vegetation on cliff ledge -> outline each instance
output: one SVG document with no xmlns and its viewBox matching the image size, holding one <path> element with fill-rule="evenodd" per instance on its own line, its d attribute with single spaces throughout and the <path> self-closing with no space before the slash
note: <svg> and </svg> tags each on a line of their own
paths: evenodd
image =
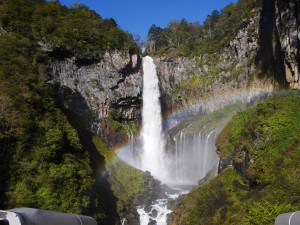
<svg viewBox="0 0 300 225">
<path fill-rule="evenodd" d="M 166 28 L 159 27 L 154 24 L 149 28 L 147 43 L 147 49 L 148 53 L 161 55 L 162 54 L 176 55 L 189 56 L 195 56 L 208 53 L 215 53 L 228 44 L 237 34 L 237 32 L 248 24 L 250 19 L 261 9 L 262 0 L 240 0 L 235 4 L 230 4 L 221 10 L 222 11 L 215 10 L 208 16 L 202 25 L 197 21 L 192 23 L 183 19 L 180 21 L 174 20 L 170 22 Z"/>
<path fill-rule="evenodd" d="M 29 40 L 13 34 L 8 34 L 0 37 L 0 92 L 0 183 L 0 208 L 32 207 L 71 213 L 82 213 L 90 215 L 96 218 L 100 224 L 113 224 L 118 217 L 133 208 L 138 204 L 141 197 L 148 189 L 144 186 L 147 181 L 145 174 L 140 171 L 129 166 L 117 158 L 98 137 L 93 137 L 93 141 L 88 142 L 89 134 L 82 137 L 77 133 L 88 133 L 80 127 L 73 128 L 56 102 L 56 98 L 51 87 L 46 84 L 43 75 L 45 68 L 44 64 L 35 62 L 35 55 L 42 53 L 33 48 Z M 104 185 L 99 188 L 94 187 L 98 177 L 109 184 L 106 191 Z M 108 198 L 105 191 L 116 198 L 115 202 Z M 95 157 L 93 146 L 97 149 L 99 157 Z M 98 166 L 100 173 L 96 172 Z"/>
<path fill-rule="evenodd" d="M 279 93 L 267 100 L 258 104 L 255 108 L 248 109 L 237 114 L 219 135 L 217 142 L 218 153 L 222 160 L 231 158 L 233 165 L 222 171 L 219 176 L 209 183 L 194 189 L 184 198 L 178 206 L 173 217 L 173 224 L 245 224 L 274 224 L 275 218 L 281 213 L 300 210 L 300 175 L 299 170 L 300 150 L 300 123 L 297 119 L 300 115 L 300 92 L 289 91 Z"/>
<path fill-rule="evenodd" d="M 100 138 L 96 136 L 93 136 L 93 142 L 97 148 L 100 153 L 104 156 L 106 164 L 106 171 L 109 176 L 109 180 L 112 186 L 112 190 L 118 199 L 117 209 L 120 213 L 124 211 L 124 207 L 128 204 L 133 204 L 135 205 L 140 204 L 139 199 L 142 195 L 146 194 L 145 181 L 146 177 L 145 173 L 137 169 L 130 166 L 120 159 L 109 149 L 106 146 Z"/>
</svg>

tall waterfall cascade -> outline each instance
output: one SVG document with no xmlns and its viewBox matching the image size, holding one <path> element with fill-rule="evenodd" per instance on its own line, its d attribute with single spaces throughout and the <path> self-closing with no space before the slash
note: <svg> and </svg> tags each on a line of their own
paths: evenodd
<svg viewBox="0 0 300 225">
<path fill-rule="evenodd" d="M 166 177 L 166 171 L 164 159 L 164 143 L 162 130 L 161 107 L 160 102 L 159 81 L 156 72 L 156 68 L 152 58 L 148 56 L 143 58 L 143 69 L 144 73 L 143 80 L 143 97 L 142 120 L 143 129 L 142 132 L 142 139 L 143 145 L 141 157 L 141 168 L 150 172 L 154 177 L 159 179 L 163 181 Z"/>
<path fill-rule="evenodd" d="M 218 164 L 218 158 L 216 154 L 214 144 L 216 137 L 216 132 L 213 130 L 208 133 L 189 133 L 187 128 L 180 131 L 174 138 L 175 145 L 174 146 L 173 154 L 165 155 L 166 150 L 165 150 L 162 126 L 159 86 L 159 81 L 156 72 L 156 68 L 152 58 L 148 56 L 143 59 L 143 69 L 144 73 L 143 82 L 143 102 L 142 117 L 143 121 L 142 140 L 143 144 L 141 158 L 141 168 L 144 170 L 150 171 L 153 176 L 159 179 L 164 183 L 175 185 L 192 185 L 197 184 L 198 180 L 202 178 Z"/>
</svg>

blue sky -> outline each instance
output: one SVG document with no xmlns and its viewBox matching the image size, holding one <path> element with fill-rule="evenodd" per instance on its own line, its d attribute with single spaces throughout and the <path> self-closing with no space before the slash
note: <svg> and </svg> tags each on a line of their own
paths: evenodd
<svg viewBox="0 0 300 225">
<path fill-rule="evenodd" d="M 104 18 L 111 18 L 115 19 L 119 26 L 123 29 L 133 34 L 139 34 L 142 38 L 146 37 L 148 30 L 152 24 L 154 24 L 163 28 L 167 26 L 168 22 L 174 19 L 180 20 L 183 18 L 190 22 L 198 21 L 202 23 L 208 15 L 215 9 L 219 10 L 231 2 L 236 4 L 237 0 L 153 0 L 149 1 L 127 0 L 59 0 L 64 5 L 69 6 L 75 2 L 84 4 L 94 10 Z"/>
</svg>

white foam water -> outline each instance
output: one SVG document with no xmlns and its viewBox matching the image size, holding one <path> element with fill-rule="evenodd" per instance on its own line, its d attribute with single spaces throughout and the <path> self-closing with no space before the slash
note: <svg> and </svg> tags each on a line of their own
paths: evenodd
<svg viewBox="0 0 300 225">
<path fill-rule="evenodd" d="M 139 207 L 138 206 L 137 211 L 140 217 L 140 225 L 145 225 L 152 224 L 151 221 L 153 221 L 153 224 L 158 225 L 167 225 L 168 219 L 169 214 L 173 211 L 167 208 L 167 205 L 170 200 L 175 200 L 181 196 L 181 195 L 189 193 L 188 192 L 188 190 L 177 189 L 173 189 L 171 193 L 165 193 L 166 198 L 158 199 L 152 203 L 150 210 L 146 211 L 144 207 Z"/>
<path fill-rule="evenodd" d="M 161 107 L 160 102 L 159 81 L 156 72 L 156 68 L 152 58 L 148 56 L 143 58 L 143 70 L 144 74 L 143 79 L 143 97 L 142 120 L 143 129 L 142 131 L 143 149 L 141 157 L 141 166 L 143 170 L 148 171 L 156 178 L 161 180 L 165 180 L 166 176 L 166 170 L 164 160 L 164 144 L 162 131 Z"/>
</svg>

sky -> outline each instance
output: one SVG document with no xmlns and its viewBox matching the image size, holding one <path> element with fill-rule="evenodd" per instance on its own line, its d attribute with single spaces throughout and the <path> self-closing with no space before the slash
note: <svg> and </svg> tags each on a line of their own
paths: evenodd
<svg viewBox="0 0 300 225">
<path fill-rule="evenodd" d="M 140 35 L 142 39 L 146 37 L 149 29 L 152 24 L 160 27 L 165 28 L 170 21 L 175 19 L 180 21 L 183 17 L 189 22 L 199 21 L 201 25 L 208 15 L 214 10 L 220 10 L 230 3 L 236 3 L 238 0 L 153 0 L 149 1 L 127 0 L 60 0 L 61 4 L 69 6 L 76 2 L 87 5 L 90 9 L 94 10 L 103 18 L 111 18 L 115 19 L 119 26 L 121 28 L 131 33 Z"/>
</svg>

